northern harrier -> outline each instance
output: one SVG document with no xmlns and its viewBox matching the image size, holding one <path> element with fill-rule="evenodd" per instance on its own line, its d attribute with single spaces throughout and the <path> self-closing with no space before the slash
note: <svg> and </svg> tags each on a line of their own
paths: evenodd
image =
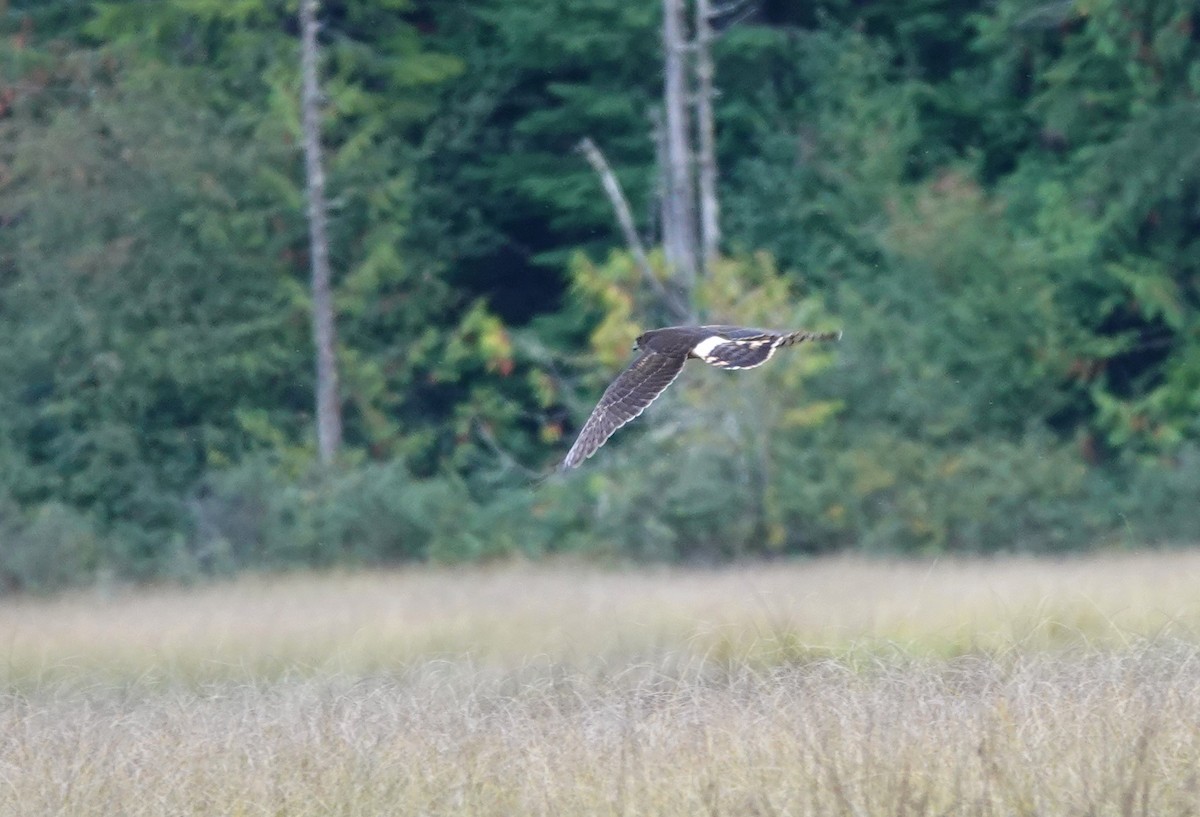
<svg viewBox="0 0 1200 817">
<path fill-rule="evenodd" d="M 640 354 L 607 388 L 561 465 L 563 469 L 575 467 L 594 454 L 615 431 L 641 414 L 678 376 L 688 358 L 697 358 L 716 367 L 728 369 L 744 369 L 756 367 L 766 362 L 778 348 L 810 340 L 837 340 L 842 332 L 783 332 L 723 325 L 669 327 L 647 331 L 636 339 L 635 348 Z"/>
</svg>

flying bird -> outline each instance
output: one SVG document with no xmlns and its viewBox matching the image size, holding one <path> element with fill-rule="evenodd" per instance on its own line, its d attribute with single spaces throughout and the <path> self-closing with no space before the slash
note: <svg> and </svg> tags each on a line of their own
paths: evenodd
<svg viewBox="0 0 1200 817">
<path fill-rule="evenodd" d="M 769 360 L 777 349 L 810 340 L 820 341 L 841 339 L 841 332 L 818 332 L 806 331 L 784 332 L 724 325 L 666 327 L 648 331 L 637 338 L 634 348 L 640 353 L 608 387 L 581 430 L 579 436 L 561 464 L 562 470 L 576 467 L 596 452 L 615 431 L 640 415 L 675 380 L 689 358 L 697 358 L 715 367 L 727 369 L 745 369 L 757 367 Z"/>
</svg>

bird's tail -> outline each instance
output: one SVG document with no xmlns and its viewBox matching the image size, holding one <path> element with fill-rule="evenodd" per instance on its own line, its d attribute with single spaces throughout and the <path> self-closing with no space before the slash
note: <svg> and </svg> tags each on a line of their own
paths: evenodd
<svg viewBox="0 0 1200 817">
<path fill-rule="evenodd" d="M 777 347 L 784 347 L 807 341 L 836 341 L 841 339 L 842 335 L 842 330 L 834 331 L 820 332 L 801 330 L 782 336 L 776 344 Z"/>
</svg>

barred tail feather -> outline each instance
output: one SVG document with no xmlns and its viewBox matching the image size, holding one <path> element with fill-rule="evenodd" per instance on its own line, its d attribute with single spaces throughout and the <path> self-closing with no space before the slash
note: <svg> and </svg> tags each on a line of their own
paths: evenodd
<svg viewBox="0 0 1200 817">
<path fill-rule="evenodd" d="M 841 330 L 836 331 L 818 332 L 802 330 L 787 334 L 780 338 L 776 345 L 778 347 L 790 346 L 796 344 L 806 341 L 839 341 L 843 335 Z"/>
</svg>

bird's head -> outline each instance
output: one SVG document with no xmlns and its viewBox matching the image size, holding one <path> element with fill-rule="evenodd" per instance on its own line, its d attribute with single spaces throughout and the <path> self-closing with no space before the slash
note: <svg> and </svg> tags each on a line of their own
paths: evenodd
<svg viewBox="0 0 1200 817">
<path fill-rule="evenodd" d="M 638 336 L 634 341 L 633 346 L 633 351 L 638 351 L 642 349 L 646 335 L 644 332 L 643 334 Z"/>
</svg>

